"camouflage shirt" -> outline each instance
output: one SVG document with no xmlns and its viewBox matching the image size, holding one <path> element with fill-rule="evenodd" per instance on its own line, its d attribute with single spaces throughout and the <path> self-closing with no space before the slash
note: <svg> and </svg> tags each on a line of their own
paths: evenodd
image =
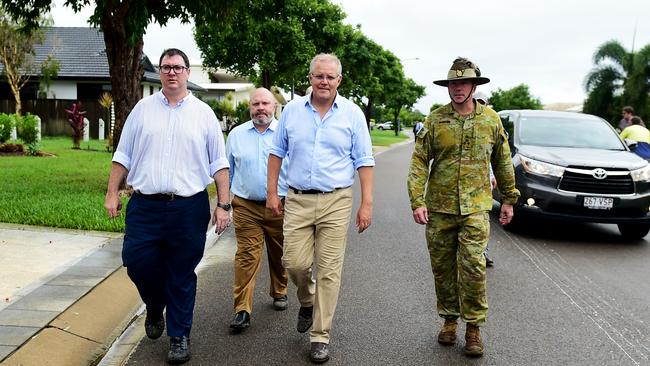
<svg viewBox="0 0 650 366">
<path fill-rule="evenodd" d="M 415 149 L 412 156 L 407 184 L 412 209 L 426 206 L 429 211 L 443 213 L 465 215 L 492 209 L 492 200 L 489 167 L 491 162 L 498 186 L 503 198 L 503 203 L 514 204 L 519 196 L 519 192 L 515 187 L 515 179 L 506 132 L 497 113 L 493 110 L 477 103 L 474 113 L 466 117 L 460 115 L 448 104 L 433 111 L 428 117 L 416 138 Z"/>
</svg>

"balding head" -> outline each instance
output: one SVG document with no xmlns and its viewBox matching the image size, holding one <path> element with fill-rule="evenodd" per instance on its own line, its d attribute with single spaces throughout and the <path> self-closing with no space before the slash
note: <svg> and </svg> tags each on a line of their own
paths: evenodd
<svg viewBox="0 0 650 366">
<path fill-rule="evenodd" d="M 259 126 L 269 125 L 273 118 L 276 106 L 276 100 L 273 94 L 267 88 L 258 88 L 253 91 L 250 96 L 249 109 L 253 123 Z"/>
</svg>

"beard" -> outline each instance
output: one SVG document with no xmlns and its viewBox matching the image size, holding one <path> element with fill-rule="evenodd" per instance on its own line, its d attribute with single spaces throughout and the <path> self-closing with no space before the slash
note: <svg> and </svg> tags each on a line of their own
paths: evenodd
<svg viewBox="0 0 650 366">
<path fill-rule="evenodd" d="M 265 116 L 253 117 L 252 116 L 252 120 L 255 125 L 265 125 L 270 124 L 271 120 L 272 122 L 272 117 L 264 115 Z"/>
</svg>

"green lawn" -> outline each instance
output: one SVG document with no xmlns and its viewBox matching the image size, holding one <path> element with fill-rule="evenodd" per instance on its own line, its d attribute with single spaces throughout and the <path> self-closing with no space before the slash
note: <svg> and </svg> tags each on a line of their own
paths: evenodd
<svg viewBox="0 0 650 366">
<path fill-rule="evenodd" d="M 87 230 L 123 232 L 124 228 L 124 209 L 121 217 L 109 220 L 103 206 L 107 182 L 111 166 L 111 153 L 106 151 L 106 141 L 81 142 L 81 150 L 73 150 L 71 137 L 44 138 L 41 144 L 41 151 L 53 154 L 54 156 L 33 157 L 29 156 L 0 156 L 0 222 L 76 229 Z M 403 135 L 396 137 L 392 131 L 384 131 L 372 130 L 371 135 L 373 145 L 385 146 L 409 138 Z M 208 189 L 211 197 L 216 195 L 213 183 Z M 126 204 L 126 197 L 122 203 Z"/>
<path fill-rule="evenodd" d="M 395 143 L 408 139 L 408 136 L 401 132 L 399 136 L 395 136 L 395 132 L 393 131 L 381 130 L 373 129 L 370 133 L 373 146 L 388 146 Z"/>
<path fill-rule="evenodd" d="M 88 143 L 82 141 L 80 150 L 72 150 L 72 138 L 45 138 L 41 143 L 41 150 L 56 155 L 39 157 L 23 156 L 0 156 L 0 222 L 47 226 L 77 229 L 107 231 L 124 231 L 124 218 L 109 220 L 103 206 L 106 187 L 111 164 L 111 155 L 106 149 L 106 143 L 95 140 Z"/>
</svg>

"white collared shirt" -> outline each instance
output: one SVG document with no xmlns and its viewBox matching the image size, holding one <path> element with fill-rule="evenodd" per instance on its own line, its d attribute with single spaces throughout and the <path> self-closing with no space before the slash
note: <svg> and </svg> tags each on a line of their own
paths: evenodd
<svg viewBox="0 0 650 366">
<path fill-rule="evenodd" d="M 190 196 L 202 191 L 212 182 L 212 178 L 218 170 L 230 167 L 225 152 L 224 138 L 218 121 L 212 109 L 205 103 L 197 99 L 190 93 L 175 106 L 171 106 L 162 92 L 158 92 L 139 101 L 129 115 L 125 123 L 117 149 L 113 157 L 113 161 L 122 165 L 128 170 L 127 183 L 142 194 L 173 193 L 182 196 Z"/>
</svg>

